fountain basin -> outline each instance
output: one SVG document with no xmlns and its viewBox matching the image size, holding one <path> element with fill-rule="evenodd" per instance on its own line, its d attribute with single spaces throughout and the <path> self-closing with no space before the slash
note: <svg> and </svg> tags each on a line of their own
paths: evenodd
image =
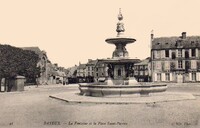
<svg viewBox="0 0 200 128">
<path fill-rule="evenodd" d="M 151 93 L 162 92 L 166 91 L 167 87 L 167 84 L 155 84 L 139 85 L 141 84 L 133 85 L 106 85 L 88 84 L 79 84 L 80 95 L 91 96 L 98 97 L 115 96 L 120 96 L 132 94 L 140 94 L 142 96 L 148 96 L 150 92 Z"/>
<path fill-rule="evenodd" d="M 127 37 L 117 37 L 113 38 L 109 38 L 105 40 L 107 43 L 112 44 L 127 44 L 132 43 L 136 41 L 136 39 Z"/>
</svg>

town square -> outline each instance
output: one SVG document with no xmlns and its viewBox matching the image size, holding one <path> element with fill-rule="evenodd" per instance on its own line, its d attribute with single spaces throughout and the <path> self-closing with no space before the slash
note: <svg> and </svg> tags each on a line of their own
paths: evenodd
<svg viewBox="0 0 200 128">
<path fill-rule="evenodd" d="M 199 9 L 197 0 L 193 2 L 172 1 L 161 2 L 157 0 L 151 1 L 116 1 L 112 0 L 108 2 L 104 1 L 61 1 L 57 2 L 53 1 L 29 1 L 19 0 L 19 2 L 13 1 L 12 5 L 8 2 L 0 2 L 0 14 L 2 13 L 2 22 L 0 25 L 0 62 L 0 101 L 1 105 L 0 114 L 0 127 L 5 128 L 44 128 L 64 128 L 91 127 L 142 128 L 200 128 L 200 33 L 198 29 L 200 20 L 196 16 Z M 189 6 L 191 9 L 184 9 Z"/>
</svg>

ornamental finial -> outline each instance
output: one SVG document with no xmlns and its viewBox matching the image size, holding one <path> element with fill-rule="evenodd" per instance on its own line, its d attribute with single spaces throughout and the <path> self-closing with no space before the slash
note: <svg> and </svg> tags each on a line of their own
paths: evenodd
<svg viewBox="0 0 200 128">
<path fill-rule="evenodd" d="M 123 17 L 121 12 L 121 8 L 119 8 L 118 20 L 121 20 L 119 21 L 123 20 Z"/>
<path fill-rule="evenodd" d="M 123 17 L 121 12 L 121 8 L 119 8 L 118 20 L 119 20 L 117 24 L 117 29 L 116 30 L 118 33 L 117 37 L 118 36 L 123 35 L 124 30 L 125 32 L 123 21 L 122 23 Z"/>
</svg>

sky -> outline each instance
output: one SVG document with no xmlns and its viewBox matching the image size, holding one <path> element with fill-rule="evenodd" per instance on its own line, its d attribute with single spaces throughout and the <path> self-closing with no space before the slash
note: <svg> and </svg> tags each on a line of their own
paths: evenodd
<svg viewBox="0 0 200 128">
<path fill-rule="evenodd" d="M 83 63 L 87 63 L 88 59 L 92 59 L 111 58 L 114 50 L 116 46 L 105 43 L 105 39 L 112 37 L 116 37 L 117 34 L 116 29 L 116 25 L 118 21 L 117 16 L 120 8 L 124 18 L 123 21 L 125 29 L 125 35 L 135 38 L 137 42 L 127 45 L 126 47 L 129 53 L 130 58 L 144 59 L 150 56 L 150 36 L 152 29 L 154 33 L 154 37 L 180 36 L 182 32 L 187 32 L 187 35 L 200 35 L 200 14 L 199 16 L 200 8 L 200 0 L 0 0 L 0 44 L 8 44 L 17 47 L 26 47 L 37 46 L 42 50 L 46 51 L 49 59 L 52 63 L 58 63 L 58 65 L 67 68 L 79 64 L 79 62 Z"/>
</svg>

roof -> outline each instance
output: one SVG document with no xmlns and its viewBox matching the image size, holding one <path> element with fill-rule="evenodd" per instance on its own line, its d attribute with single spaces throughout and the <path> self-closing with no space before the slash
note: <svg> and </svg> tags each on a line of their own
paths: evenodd
<svg viewBox="0 0 200 128">
<path fill-rule="evenodd" d="M 78 67 L 76 66 L 74 66 L 67 69 L 69 71 L 67 75 L 69 76 L 67 77 L 73 76 L 74 72 L 76 71 Z"/>
<path fill-rule="evenodd" d="M 86 65 L 86 66 L 91 65 L 97 65 L 95 64 L 99 61 L 97 60 L 89 60 L 87 64 Z"/>
<path fill-rule="evenodd" d="M 136 59 L 122 58 L 113 58 L 111 59 L 102 59 L 98 61 L 102 62 L 101 61 L 105 63 L 125 63 L 129 62 L 134 63 L 140 62 L 140 59 Z"/>
<path fill-rule="evenodd" d="M 86 64 L 80 64 L 77 69 L 85 69 L 86 68 Z"/>
<path fill-rule="evenodd" d="M 180 47 L 181 48 L 194 48 L 199 47 L 200 49 L 200 36 L 190 36 L 186 37 L 185 39 L 183 39 L 180 37 L 166 37 L 154 38 L 152 42 L 152 49 L 171 49 Z"/>
<path fill-rule="evenodd" d="M 150 60 L 149 59 L 151 58 L 146 58 L 148 59 L 145 59 L 138 63 L 133 64 L 135 65 L 148 65 L 148 64 Z"/>
<path fill-rule="evenodd" d="M 51 74 L 55 76 L 66 76 L 65 72 L 57 71 L 52 71 Z"/>
</svg>

